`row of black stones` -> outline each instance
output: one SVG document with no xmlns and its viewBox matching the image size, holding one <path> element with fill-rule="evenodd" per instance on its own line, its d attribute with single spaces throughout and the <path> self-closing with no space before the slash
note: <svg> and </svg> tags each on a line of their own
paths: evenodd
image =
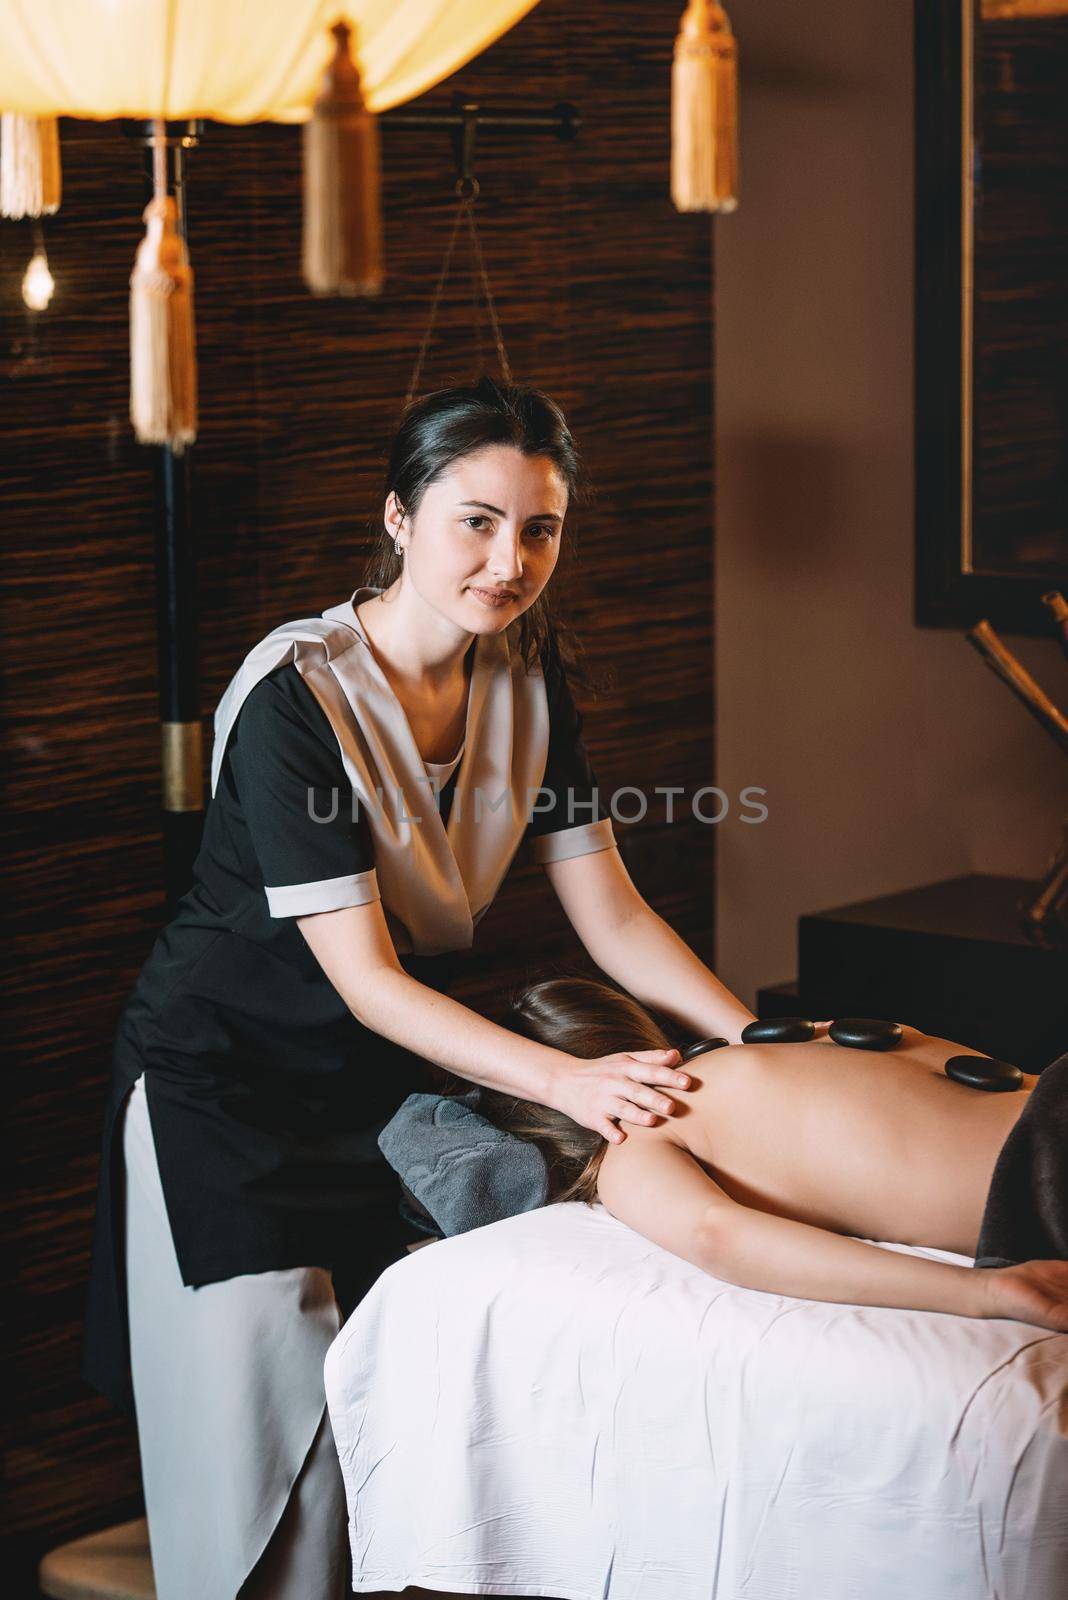
<svg viewBox="0 0 1068 1600">
<path fill-rule="evenodd" d="M 964 1054 L 950 1057 L 944 1064 L 945 1075 L 967 1086 L 988 1091 L 1001 1092 L 1019 1089 L 1024 1079 L 1019 1068 L 996 1058 Z M 898 1023 L 866 1018 L 843 1018 L 833 1022 L 828 1030 L 830 1039 L 840 1046 L 873 1051 L 885 1051 L 895 1048 L 904 1038 L 902 1026 Z M 816 1024 L 810 1020 L 797 1018 L 758 1019 L 742 1029 L 742 1043 L 794 1043 L 811 1041 L 816 1035 Z M 724 1038 L 709 1038 L 691 1045 L 681 1052 L 681 1064 L 709 1051 L 729 1044 Z"/>
<path fill-rule="evenodd" d="M 846 1018 L 833 1022 L 829 1029 L 829 1036 L 835 1043 L 847 1047 L 876 1051 L 885 1051 L 895 1047 L 903 1040 L 903 1030 L 900 1024 L 872 1019 Z M 816 1036 L 816 1024 L 808 1020 L 797 1018 L 755 1020 L 742 1031 L 741 1038 L 743 1043 L 770 1043 L 807 1042 Z"/>
</svg>

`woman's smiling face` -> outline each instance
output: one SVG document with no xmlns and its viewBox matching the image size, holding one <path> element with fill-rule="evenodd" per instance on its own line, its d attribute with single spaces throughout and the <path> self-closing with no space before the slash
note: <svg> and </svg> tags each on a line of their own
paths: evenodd
<svg viewBox="0 0 1068 1600">
<path fill-rule="evenodd" d="M 500 633 L 537 599 L 556 566 L 568 496 L 566 484 L 550 457 L 525 454 L 511 445 L 490 445 L 463 457 L 426 489 L 412 523 L 403 519 L 394 494 L 389 495 L 384 513 L 387 528 L 404 554 L 405 577 L 422 600 L 469 634 Z"/>
</svg>

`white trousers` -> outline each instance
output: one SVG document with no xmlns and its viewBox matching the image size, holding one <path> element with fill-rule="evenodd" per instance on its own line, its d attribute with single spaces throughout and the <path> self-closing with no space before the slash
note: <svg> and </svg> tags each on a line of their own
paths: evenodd
<svg viewBox="0 0 1068 1600">
<path fill-rule="evenodd" d="M 250 1274 L 194 1289 L 183 1285 L 166 1212 L 142 1075 L 126 1102 L 123 1141 L 126 1169 L 126 1234 L 131 1366 L 147 1517 L 158 1600 L 297 1600 L 342 1600 L 348 1590 L 346 1495 L 325 1403 L 322 1362 L 342 1323 L 329 1272 L 321 1268 L 298 1268 Z"/>
</svg>

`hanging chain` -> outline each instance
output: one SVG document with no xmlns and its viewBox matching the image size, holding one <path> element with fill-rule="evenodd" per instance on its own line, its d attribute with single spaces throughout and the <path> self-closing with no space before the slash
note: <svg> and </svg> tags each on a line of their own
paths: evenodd
<svg viewBox="0 0 1068 1600">
<path fill-rule="evenodd" d="M 497 316 L 474 215 L 474 200 L 468 204 L 467 216 L 472 245 L 477 261 L 496 347 L 499 364 L 506 383 L 512 384 L 512 375 Z"/>
<path fill-rule="evenodd" d="M 418 353 L 405 398 L 405 407 L 410 403 L 417 388 L 422 366 L 432 334 L 442 293 L 448 276 L 451 259 L 459 226 L 462 219 L 464 202 L 461 200 L 453 226 L 432 300 L 428 321 Z"/>
<path fill-rule="evenodd" d="M 426 329 L 422 339 L 405 398 L 405 407 L 411 403 L 417 389 L 423 365 L 433 332 L 442 295 L 448 278 L 457 235 L 461 223 L 466 217 L 474 260 L 477 266 L 486 303 L 501 371 L 507 384 L 512 382 L 511 371 L 496 311 L 474 215 L 474 203 L 477 196 L 477 186 L 462 180 L 456 185 L 460 198 L 455 219 L 432 300 Z M 475 298 L 475 325 L 480 343 L 481 338 Z"/>
</svg>

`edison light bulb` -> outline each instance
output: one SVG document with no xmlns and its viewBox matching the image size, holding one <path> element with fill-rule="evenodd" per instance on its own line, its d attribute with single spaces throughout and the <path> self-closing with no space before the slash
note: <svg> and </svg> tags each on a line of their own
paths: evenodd
<svg viewBox="0 0 1068 1600">
<path fill-rule="evenodd" d="M 44 311 L 48 306 L 54 292 L 55 284 L 48 265 L 47 259 L 43 251 L 39 250 L 31 258 L 22 280 L 22 295 L 27 308 L 36 311 Z"/>
</svg>

